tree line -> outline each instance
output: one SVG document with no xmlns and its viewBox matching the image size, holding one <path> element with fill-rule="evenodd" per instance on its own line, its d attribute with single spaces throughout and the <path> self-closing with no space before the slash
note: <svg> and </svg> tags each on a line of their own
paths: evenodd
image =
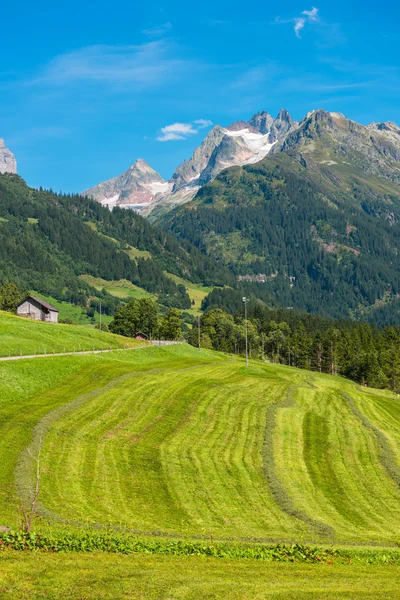
<svg viewBox="0 0 400 600">
<path fill-rule="evenodd" d="M 144 336 L 147 339 L 153 339 L 176 340 L 180 339 L 182 335 L 181 322 L 181 312 L 175 308 L 170 308 L 163 314 L 160 313 L 160 309 L 158 304 L 155 300 L 148 298 L 132 299 L 127 305 L 122 307 L 115 313 L 113 321 L 109 324 L 109 330 L 114 333 L 128 337 Z"/>
<path fill-rule="evenodd" d="M 270 310 L 258 300 L 249 304 L 249 312 L 247 324 L 249 352 L 251 357 L 271 362 L 333 375 L 342 375 L 360 384 L 378 388 L 387 388 L 400 393 L 400 327 L 386 327 L 380 330 L 374 325 L 347 320 L 332 320 L 282 309 Z M 237 354 L 244 354 L 245 350 L 246 331 L 242 304 L 240 312 L 231 315 L 219 308 L 210 309 L 202 317 L 200 323 L 200 342 L 202 347 Z M 199 334 L 198 326 L 196 324 L 188 334 L 188 340 L 193 346 L 198 346 Z"/>
</svg>

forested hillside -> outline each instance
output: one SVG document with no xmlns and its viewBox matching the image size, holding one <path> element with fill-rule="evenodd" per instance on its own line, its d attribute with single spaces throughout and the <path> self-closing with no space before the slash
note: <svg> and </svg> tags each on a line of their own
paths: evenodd
<svg viewBox="0 0 400 600">
<path fill-rule="evenodd" d="M 229 273 L 212 260 L 205 260 L 202 254 L 187 243 L 180 245 L 172 236 L 159 231 L 135 213 L 117 209 L 112 213 L 95 202 L 78 196 L 65 196 L 48 191 L 30 189 L 18 175 L 0 175 L 0 283 L 7 281 L 15 282 L 22 291 L 33 289 L 44 294 L 85 306 L 94 297 L 102 297 L 104 310 L 112 313 L 120 301 L 103 292 L 91 287 L 78 276 L 84 274 L 108 280 L 128 280 L 150 292 L 158 295 L 161 304 L 183 308 L 191 307 L 191 303 L 184 286 L 165 275 L 164 270 L 197 282 L 218 282 L 222 279 L 229 280 Z"/>
<path fill-rule="evenodd" d="M 177 209 L 164 218 L 163 227 L 172 231 L 182 240 L 189 240 L 207 256 L 213 257 L 232 270 L 242 289 L 275 306 L 291 307 L 327 316 L 366 319 L 381 323 L 400 323 L 399 297 L 400 291 L 400 267 L 398 257 L 400 246 L 400 189 L 394 183 L 357 171 L 346 162 L 332 166 L 299 156 L 283 153 L 265 159 L 258 164 L 231 168 L 224 171 L 212 182 L 201 189 L 193 202 Z"/>
</svg>

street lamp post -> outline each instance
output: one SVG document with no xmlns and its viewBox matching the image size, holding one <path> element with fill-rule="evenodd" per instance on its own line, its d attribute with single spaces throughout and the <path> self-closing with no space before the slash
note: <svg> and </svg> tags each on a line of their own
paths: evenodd
<svg viewBox="0 0 400 600">
<path fill-rule="evenodd" d="M 200 351 L 201 347 L 201 337 L 200 320 L 200 315 L 198 315 L 198 348 Z"/>
<path fill-rule="evenodd" d="M 245 309 L 245 335 L 246 355 L 246 366 L 248 366 L 248 331 L 247 312 L 247 304 L 249 300 L 248 298 L 244 297 L 243 296 L 243 301 Z"/>
</svg>

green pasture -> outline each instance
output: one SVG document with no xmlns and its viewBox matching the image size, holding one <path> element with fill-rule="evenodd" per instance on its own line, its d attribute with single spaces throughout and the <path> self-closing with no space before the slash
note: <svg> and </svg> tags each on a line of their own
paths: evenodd
<svg viewBox="0 0 400 600">
<path fill-rule="evenodd" d="M 5 525 L 17 526 L 19 504 L 29 502 L 33 484 L 33 457 L 41 450 L 41 484 L 37 527 L 58 526 L 110 528 L 120 531 L 218 539 L 280 541 L 334 544 L 396 544 L 400 540 L 399 401 L 392 393 L 359 388 L 342 378 L 316 374 L 276 365 L 253 362 L 246 370 L 243 360 L 184 345 L 96 355 L 47 358 L 0 364 L 0 379 L 3 392 L 0 403 L 0 459 L 4 466 L 0 474 L 0 512 Z"/>
<path fill-rule="evenodd" d="M 126 556 L 103 553 L 58 555 L 8 551 L 0 553 L 0 597 L 16 600 L 57 600 L 62 597 L 71 600 L 162 600 L 166 599 L 209 600 L 259 600 L 263 599 L 286 600 L 327 599 L 394 600 L 400 598 L 400 568 L 395 566 L 323 565 L 264 563 L 255 560 L 206 558 L 193 556 L 185 557 L 137 555 Z"/>
<path fill-rule="evenodd" d="M 49 323 L 35 321 L 0 311 L 0 356 L 28 355 L 35 354 L 69 352 L 89 350 L 96 349 L 136 347 L 140 345 L 137 341 L 97 330 L 77 325 L 69 325 Z"/>
<path fill-rule="evenodd" d="M 80 278 L 90 285 L 99 290 L 105 289 L 112 295 L 119 298 L 129 300 L 133 298 L 137 299 L 145 297 L 152 297 L 152 294 L 127 280 L 109 281 L 89 275 L 81 275 Z"/>
</svg>

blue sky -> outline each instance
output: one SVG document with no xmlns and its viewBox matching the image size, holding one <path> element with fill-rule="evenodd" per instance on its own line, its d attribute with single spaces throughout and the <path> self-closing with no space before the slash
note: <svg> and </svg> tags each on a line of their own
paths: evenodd
<svg viewBox="0 0 400 600">
<path fill-rule="evenodd" d="M 16 155 L 19 173 L 32 185 L 67 191 L 79 191 L 119 174 L 141 156 L 167 179 L 174 169 L 201 141 L 212 123 L 226 125 L 235 120 L 246 120 L 259 110 L 266 110 L 274 116 L 282 106 L 298 119 L 314 108 L 343 112 L 348 117 L 363 123 L 391 120 L 400 123 L 399 4 L 394 2 L 328 1 L 266 2 L 203 1 L 199 3 L 182 2 L 86 1 L 50 2 L 46 0 L 34 3 L 24 0 L 18 3 L 8 2 L 2 8 L 0 80 L 0 135 Z"/>
</svg>

